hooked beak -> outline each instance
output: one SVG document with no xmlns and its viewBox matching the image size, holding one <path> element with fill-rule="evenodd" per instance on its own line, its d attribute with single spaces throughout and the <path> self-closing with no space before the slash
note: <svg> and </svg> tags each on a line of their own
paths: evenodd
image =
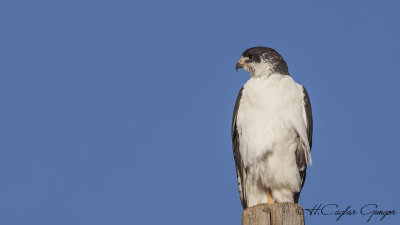
<svg viewBox="0 0 400 225">
<path fill-rule="evenodd" d="M 235 69 L 236 67 L 236 71 L 238 71 L 238 69 L 243 68 L 243 67 L 246 63 L 246 59 L 243 57 L 241 57 L 239 61 L 237 63 Z"/>
<path fill-rule="evenodd" d="M 236 67 L 236 71 L 239 71 L 237 70 L 244 67 L 238 62 L 237 61 L 236 65 L 235 69 Z"/>
</svg>

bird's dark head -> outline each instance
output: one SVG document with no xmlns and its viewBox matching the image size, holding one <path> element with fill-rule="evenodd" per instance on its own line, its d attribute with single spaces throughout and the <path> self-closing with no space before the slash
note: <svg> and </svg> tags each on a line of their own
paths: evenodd
<svg viewBox="0 0 400 225">
<path fill-rule="evenodd" d="M 254 47 L 248 49 L 242 53 L 242 56 L 236 65 L 236 70 L 242 68 L 251 74 L 252 77 L 268 76 L 274 74 L 289 75 L 288 68 L 285 61 L 282 57 L 278 52 L 271 48 L 265 47 Z"/>
</svg>

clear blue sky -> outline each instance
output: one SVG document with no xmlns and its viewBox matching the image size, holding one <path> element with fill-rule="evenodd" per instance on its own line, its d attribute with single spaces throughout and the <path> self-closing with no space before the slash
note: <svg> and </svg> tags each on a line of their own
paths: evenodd
<svg viewBox="0 0 400 225">
<path fill-rule="evenodd" d="M 313 165 L 309 168 L 300 203 L 306 209 L 318 204 L 337 203 L 343 210 L 348 204 L 357 209 L 367 203 L 377 203 L 382 210 L 399 209 L 399 148 L 400 104 L 399 98 L 400 4 L 393 1 L 270 1 L 143 1 L 85 1 L 1 1 L 0 6 L 0 225 L 106 225 L 110 224 L 167 225 L 240 224 L 241 211 L 230 139 L 231 116 L 236 95 L 249 76 L 245 71 L 235 72 L 235 64 L 245 49 L 260 45 L 274 48 L 283 55 L 295 80 L 307 87 L 311 98 L 314 116 Z M 347 216 L 337 222 L 334 216 L 306 216 L 307 225 L 330 224 L 400 224 L 400 213 L 380 221 L 375 217 L 368 223 L 364 215 Z"/>
</svg>

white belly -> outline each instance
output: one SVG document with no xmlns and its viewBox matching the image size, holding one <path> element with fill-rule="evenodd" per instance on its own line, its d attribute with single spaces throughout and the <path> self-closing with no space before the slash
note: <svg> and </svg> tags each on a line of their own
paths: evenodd
<svg viewBox="0 0 400 225">
<path fill-rule="evenodd" d="M 306 128 L 303 113 L 303 96 L 301 87 L 289 76 L 273 75 L 267 78 L 251 78 L 244 86 L 237 117 L 237 128 L 239 132 L 240 146 L 239 150 L 243 161 L 244 167 L 248 169 L 247 177 L 248 181 L 248 197 L 251 201 L 252 197 L 258 201 L 260 200 L 259 194 L 265 196 L 263 188 L 282 189 L 287 192 L 294 192 L 299 191 L 301 184 L 295 157 L 295 152 L 297 148 L 299 135 L 306 136 Z M 280 194 L 276 192 L 276 197 Z"/>
</svg>

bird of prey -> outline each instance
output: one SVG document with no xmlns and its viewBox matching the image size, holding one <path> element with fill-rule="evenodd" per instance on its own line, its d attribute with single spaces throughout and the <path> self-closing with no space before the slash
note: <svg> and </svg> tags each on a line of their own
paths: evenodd
<svg viewBox="0 0 400 225">
<path fill-rule="evenodd" d="M 262 203 L 274 204 L 274 202 L 298 202 L 301 190 L 305 182 L 307 165 L 311 164 L 311 153 L 313 122 L 310 100 L 306 89 L 301 85 L 295 82 L 289 74 L 287 64 L 279 53 L 272 48 L 262 47 L 253 47 L 243 52 L 242 56 L 236 65 L 236 70 L 243 68 L 252 76 L 240 90 L 235 103 L 232 124 L 232 142 L 237 174 L 239 194 L 244 209 Z"/>
</svg>

